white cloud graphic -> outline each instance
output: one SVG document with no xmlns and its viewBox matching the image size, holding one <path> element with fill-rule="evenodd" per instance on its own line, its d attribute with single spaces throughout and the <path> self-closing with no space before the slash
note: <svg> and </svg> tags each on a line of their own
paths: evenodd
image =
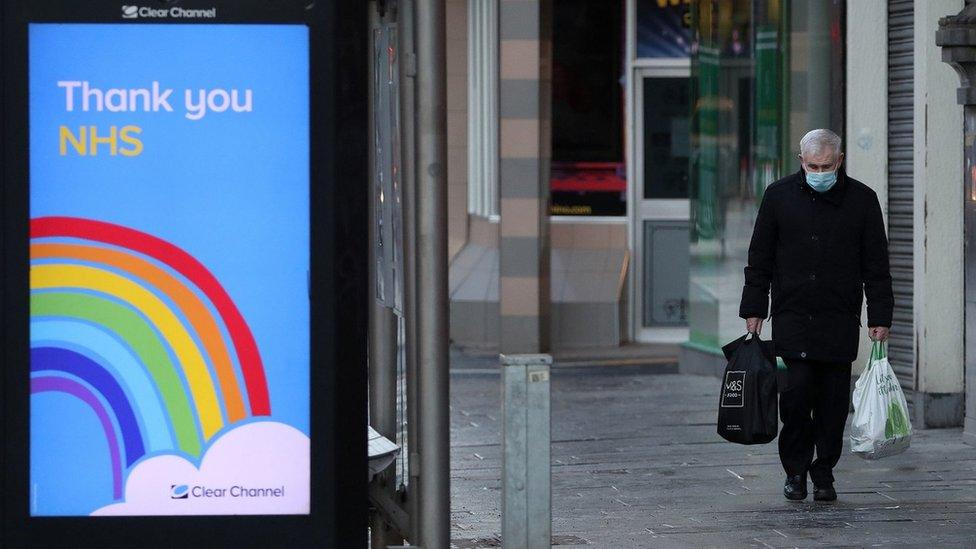
<svg viewBox="0 0 976 549">
<path fill-rule="evenodd" d="M 297 429 L 282 423 L 266 421 L 245 424 L 222 435 L 206 452 L 199 469 L 194 464 L 179 456 L 167 455 L 150 458 L 138 464 L 127 477 L 124 502 L 109 505 L 94 511 L 91 515 L 195 515 L 308 514 L 310 507 L 310 451 L 309 438 Z M 185 499 L 174 499 L 174 487 L 187 485 L 188 495 Z"/>
</svg>

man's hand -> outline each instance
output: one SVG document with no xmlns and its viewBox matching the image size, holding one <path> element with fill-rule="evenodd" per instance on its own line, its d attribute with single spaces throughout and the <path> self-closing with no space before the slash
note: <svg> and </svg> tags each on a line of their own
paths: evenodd
<svg viewBox="0 0 976 549">
<path fill-rule="evenodd" d="M 876 341 L 885 341 L 889 334 L 889 327 L 880 327 L 869 327 L 869 336 L 871 340 Z"/>
<path fill-rule="evenodd" d="M 762 325 L 764 319 L 757 317 L 752 317 L 746 319 L 747 332 L 755 332 L 757 335 L 761 333 Z"/>
</svg>

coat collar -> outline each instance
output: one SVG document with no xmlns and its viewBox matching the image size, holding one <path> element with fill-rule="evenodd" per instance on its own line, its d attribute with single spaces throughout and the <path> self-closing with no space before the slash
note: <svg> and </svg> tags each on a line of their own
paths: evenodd
<svg viewBox="0 0 976 549">
<path fill-rule="evenodd" d="M 827 191 L 823 193 L 813 190 L 806 182 L 804 169 L 800 168 L 796 175 L 798 180 L 798 188 L 802 191 L 810 194 L 814 196 L 822 197 L 827 201 L 835 205 L 839 205 L 842 200 L 848 184 L 845 170 L 843 164 L 838 170 L 837 182 Z"/>
</svg>

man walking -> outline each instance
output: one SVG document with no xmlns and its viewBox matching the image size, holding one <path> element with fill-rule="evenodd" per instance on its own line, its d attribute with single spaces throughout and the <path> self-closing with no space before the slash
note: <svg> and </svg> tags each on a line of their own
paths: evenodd
<svg viewBox="0 0 976 549">
<path fill-rule="evenodd" d="M 782 357 L 787 367 L 786 388 L 781 387 L 780 410 L 783 426 L 779 436 L 779 454 L 787 476 L 783 494 L 790 500 L 801 500 L 807 497 L 807 474 L 813 480 L 815 501 L 835 501 L 832 470 L 842 453 L 844 427 L 848 413 L 851 364 L 857 356 L 862 298 L 867 297 L 867 323 L 871 340 L 886 340 L 891 323 L 893 299 L 886 235 L 880 204 L 874 190 L 844 174 L 840 136 L 824 128 L 808 132 L 800 141 L 801 170 L 769 185 L 763 195 L 749 249 L 740 312 L 749 332 L 759 333 L 768 310 L 770 289 L 773 297 L 769 317 L 774 318 L 772 338 L 777 355 Z"/>
</svg>

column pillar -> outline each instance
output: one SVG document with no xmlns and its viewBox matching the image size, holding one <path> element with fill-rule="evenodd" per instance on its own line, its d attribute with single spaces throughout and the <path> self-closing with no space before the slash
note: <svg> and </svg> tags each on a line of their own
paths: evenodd
<svg viewBox="0 0 976 549">
<path fill-rule="evenodd" d="M 964 374 L 966 387 L 976 387 L 976 310 L 976 4 L 968 3 L 958 15 L 943 18 L 939 21 L 935 44 L 942 47 L 942 61 L 952 66 L 961 80 L 961 85 L 956 92 L 957 103 L 964 106 L 964 137 L 962 141 L 965 158 L 963 166 L 952 166 L 956 171 L 954 177 L 944 183 L 960 190 L 958 198 L 963 205 L 965 243 L 964 248 L 964 265 L 959 268 L 964 274 L 964 313 L 962 325 L 954 330 L 965 337 Z M 976 390 L 965 391 L 964 438 L 969 442 L 976 442 Z M 957 391 L 962 390 L 963 379 L 958 379 Z M 963 168 L 961 186 L 958 178 L 959 168 Z"/>
<path fill-rule="evenodd" d="M 963 133 L 962 111 L 954 101 L 953 90 L 956 78 L 941 61 L 939 49 L 931 37 L 941 15 L 959 10 L 963 4 L 961 0 L 926 0 L 915 2 L 914 99 L 915 156 L 914 161 L 914 299 L 913 308 L 916 344 L 917 376 L 913 423 L 918 427 L 944 427 L 962 424 L 964 398 L 963 335 L 964 317 L 961 296 L 963 292 L 963 192 L 958 180 L 963 163 L 962 139 Z"/>
<path fill-rule="evenodd" d="M 500 351 L 505 354 L 537 353 L 549 351 L 549 268 L 548 211 L 549 164 L 551 153 L 551 36 L 552 0 L 500 0 L 499 7 L 499 89 L 500 215 Z"/>
</svg>

